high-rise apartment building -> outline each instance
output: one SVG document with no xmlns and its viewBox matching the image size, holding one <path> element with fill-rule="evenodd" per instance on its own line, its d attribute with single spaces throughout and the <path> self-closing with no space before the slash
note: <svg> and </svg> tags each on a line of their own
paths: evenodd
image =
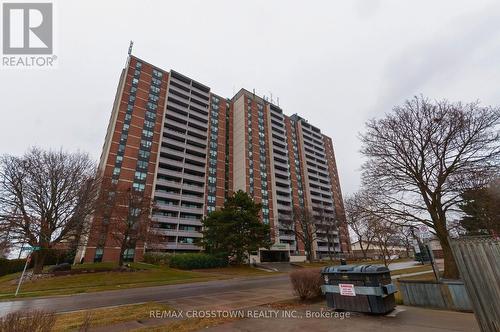
<svg viewBox="0 0 500 332">
<path fill-rule="evenodd" d="M 350 247 L 332 141 L 317 128 L 298 115 L 287 116 L 279 106 L 242 88 L 231 100 L 212 93 L 209 87 L 175 71 L 164 71 L 130 54 L 121 76 L 99 165 L 99 173 L 116 186 L 142 192 L 154 201 L 153 219 L 158 232 L 164 240 L 153 249 L 171 252 L 190 252 L 202 250 L 196 243 L 201 236 L 202 220 L 208 213 L 222 207 L 226 197 L 239 189 L 249 193 L 255 201 L 262 204 L 261 221 L 270 225 L 274 245 L 269 249 L 262 249 L 252 255 L 252 261 L 299 261 L 305 259 L 304 246 L 291 231 L 298 211 L 308 211 L 319 220 L 327 220 L 333 227 L 325 229 L 317 226 L 314 247 L 314 257 L 321 257 L 333 252 L 348 252 Z M 120 247 L 113 238 L 111 226 L 106 227 L 108 217 L 97 214 L 91 220 L 91 232 L 79 256 L 86 262 L 119 260 Z M 140 260 L 148 245 L 139 241 L 125 252 L 126 260 Z"/>
</svg>

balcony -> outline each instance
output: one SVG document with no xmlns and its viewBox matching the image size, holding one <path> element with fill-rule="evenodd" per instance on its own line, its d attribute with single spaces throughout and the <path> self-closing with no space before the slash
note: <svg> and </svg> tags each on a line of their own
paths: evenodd
<svg viewBox="0 0 500 332">
<path fill-rule="evenodd" d="M 205 173 L 205 166 L 199 166 L 188 163 L 184 163 L 183 165 L 185 169 L 190 169 L 188 170 L 196 171 L 201 173 Z M 185 173 L 185 175 L 189 175 L 187 174 Z M 188 158 L 190 158 L 189 156 Z M 203 176 L 204 178 L 204 175 Z"/>
<path fill-rule="evenodd" d="M 205 202 L 205 198 L 192 195 L 186 194 L 183 193 L 181 196 L 182 201 L 186 202 L 204 204 Z"/>
<path fill-rule="evenodd" d="M 295 241 L 295 235 L 291 234 L 287 235 L 288 234 L 281 235 L 280 233 L 279 238 L 281 240 L 288 240 Z"/>
<path fill-rule="evenodd" d="M 201 193 L 204 193 L 205 191 L 205 190 L 204 186 L 200 186 L 194 185 L 183 183 L 182 185 L 182 189 L 184 189 Z"/>
<path fill-rule="evenodd" d="M 166 165 L 180 167 L 180 168 L 184 167 L 184 163 L 181 161 L 179 161 L 163 157 L 160 157 L 159 160 L 159 162 L 164 164 Z"/>
<path fill-rule="evenodd" d="M 170 223 L 174 223 L 176 224 L 179 222 L 179 218 L 177 217 L 170 217 L 154 214 L 152 216 L 152 220 L 158 222 Z M 201 221 L 200 224 L 201 226 Z"/>
<path fill-rule="evenodd" d="M 154 195 L 158 197 L 171 199 L 180 200 L 181 196 L 181 194 L 179 193 L 175 193 L 167 192 L 163 190 L 155 190 Z"/>
<path fill-rule="evenodd" d="M 175 188 L 179 188 L 180 189 L 182 185 L 181 182 L 172 181 L 159 178 L 157 178 L 156 183 L 158 185 L 167 186 Z"/>
<path fill-rule="evenodd" d="M 161 146 L 160 151 L 161 152 L 169 154 L 176 156 L 178 156 L 181 154 L 183 154 L 184 147 L 184 143 L 179 142 L 174 140 L 169 140 L 167 143 L 167 144 L 176 143 L 172 145 L 174 145 L 179 146 L 177 147 L 182 148 L 182 151 L 177 150 L 169 147 L 163 146 Z"/>
<path fill-rule="evenodd" d="M 162 245 L 163 249 L 172 250 L 188 250 L 199 251 L 203 249 L 193 244 L 185 244 L 168 242 L 166 245 Z"/>
<path fill-rule="evenodd" d="M 202 236 L 202 234 L 198 232 L 194 231 L 174 230 L 166 230 L 161 229 L 157 230 L 163 235 L 170 236 L 177 236 L 186 237 L 201 238 Z"/>
<path fill-rule="evenodd" d="M 203 215 L 203 207 L 198 208 L 196 207 L 191 207 L 181 206 L 180 204 L 179 209 L 180 212 L 191 213 L 196 214 Z"/>
</svg>

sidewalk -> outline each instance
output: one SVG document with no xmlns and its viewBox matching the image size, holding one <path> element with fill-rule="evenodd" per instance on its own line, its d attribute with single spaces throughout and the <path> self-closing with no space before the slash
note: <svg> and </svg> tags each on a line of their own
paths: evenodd
<svg viewBox="0 0 500 332">
<path fill-rule="evenodd" d="M 229 291 L 221 293 L 217 295 L 210 295 L 188 296 L 164 301 L 160 301 L 177 310 L 185 311 L 222 310 L 230 311 L 256 307 L 271 303 L 288 300 L 294 298 L 293 293 L 289 284 L 285 283 L 284 285 L 278 286 L 260 288 L 259 290 L 251 289 L 247 290 Z M 173 318 L 165 319 L 150 318 L 141 320 L 140 322 L 136 321 L 126 322 L 113 325 L 94 328 L 89 331 L 94 332 L 118 332 L 167 324 Z"/>
<path fill-rule="evenodd" d="M 243 332 L 260 331 L 294 331 L 301 332 L 306 331 L 325 332 L 334 330 L 338 332 L 349 331 L 365 332 L 373 331 L 396 332 L 402 331 L 409 332 L 435 332 L 439 331 L 456 332 L 476 332 L 480 331 L 473 314 L 402 306 L 396 307 L 401 311 L 394 317 L 369 315 L 352 313 L 350 318 L 306 318 L 306 310 L 320 312 L 327 309 L 324 303 L 320 303 L 297 309 L 297 313 L 303 318 L 263 318 L 243 319 L 205 329 L 203 331 L 218 332 L 230 332 L 239 331 Z M 268 308 L 263 307 L 259 309 L 267 310 Z"/>
</svg>

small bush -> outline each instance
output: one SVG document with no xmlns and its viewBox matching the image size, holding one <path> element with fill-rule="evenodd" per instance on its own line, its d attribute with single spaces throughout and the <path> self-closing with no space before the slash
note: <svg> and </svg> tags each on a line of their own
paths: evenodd
<svg viewBox="0 0 500 332">
<path fill-rule="evenodd" d="M 223 267 L 228 265 L 227 259 L 221 258 L 216 257 L 208 254 L 198 253 L 187 253 L 185 254 L 179 254 L 171 256 L 170 261 L 170 267 L 182 269 L 199 269 L 210 268 Z"/>
<path fill-rule="evenodd" d="M 67 271 L 70 271 L 71 269 L 71 264 L 67 263 L 64 263 L 60 264 L 53 266 L 49 268 L 49 272 Z"/>
<path fill-rule="evenodd" d="M 11 260 L 3 258 L 0 258 L 0 276 L 1 276 L 22 271 L 27 260 L 23 259 L 15 259 Z"/>
<path fill-rule="evenodd" d="M 32 311 L 24 312 L 19 311 L 11 313 L 7 315 L 0 319 L 0 332 L 24 332 L 28 331 L 41 332 L 51 332 L 56 321 L 56 317 L 54 313 L 37 310 Z"/>
<path fill-rule="evenodd" d="M 143 261 L 146 263 L 156 265 L 168 265 L 170 261 L 170 257 L 173 255 L 169 253 L 159 252 L 146 252 L 143 256 Z"/>
<path fill-rule="evenodd" d="M 322 295 L 320 287 L 323 283 L 323 279 L 319 270 L 315 269 L 305 269 L 303 270 L 295 270 L 290 273 L 290 279 L 294 290 L 297 296 L 302 300 L 310 299 L 318 297 Z"/>
</svg>

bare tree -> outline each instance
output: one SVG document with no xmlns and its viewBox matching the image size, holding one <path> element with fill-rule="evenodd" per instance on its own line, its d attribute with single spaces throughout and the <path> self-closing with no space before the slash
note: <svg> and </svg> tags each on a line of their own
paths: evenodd
<svg viewBox="0 0 500 332">
<path fill-rule="evenodd" d="M 119 257 L 119 266 L 123 266 L 125 253 L 129 250 L 134 250 L 139 245 L 143 247 L 147 243 L 153 247 L 159 240 L 160 235 L 155 231 L 151 217 L 152 210 L 154 206 L 152 199 L 142 191 L 138 191 L 129 186 L 117 185 L 105 180 L 101 188 L 100 195 L 100 202 L 97 206 L 96 212 L 96 216 L 102 218 L 103 222 L 94 223 L 91 236 L 95 236 L 100 237 L 100 241 L 99 246 L 111 246 L 120 248 Z M 108 239 L 105 235 L 109 235 Z"/>
<path fill-rule="evenodd" d="M 500 136 L 498 130 L 500 119 L 500 112 L 499 108 L 481 107 L 478 103 L 464 104 L 444 101 L 432 102 L 422 97 L 416 97 L 394 108 L 392 113 L 381 119 L 367 122 L 367 131 L 361 136 L 362 144 L 361 152 L 367 159 L 363 166 L 363 185 L 377 194 L 380 217 L 389 216 L 399 224 L 419 222 L 426 225 L 434 231 L 442 246 L 445 263 L 444 278 L 458 278 L 458 270 L 451 251 L 448 239 L 448 218 L 457 211 L 457 205 L 461 200 L 461 194 L 469 187 L 498 174 L 500 150 Z"/>
<path fill-rule="evenodd" d="M 411 253 L 413 247 L 414 241 L 416 238 L 413 231 L 414 227 L 412 226 L 402 225 L 404 226 L 397 226 L 397 236 L 400 240 L 401 244 L 405 247 L 406 255 L 407 258 L 410 257 L 410 251 Z"/>
<path fill-rule="evenodd" d="M 0 158 L 0 230 L 9 232 L 10 241 L 14 244 L 26 243 L 41 248 L 34 254 L 34 273 L 39 273 L 43 267 L 46 250 L 74 240 L 80 233 L 84 219 L 93 212 L 97 189 L 94 163 L 86 153 L 69 153 L 62 151 L 44 151 L 37 148 L 33 148 L 21 157 L 5 155 Z"/>
<path fill-rule="evenodd" d="M 388 266 L 393 259 L 395 252 L 393 252 L 393 247 L 400 245 L 400 242 L 398 238 L 398 229 L 391 223 L 380 218 L 374 218 L 371 223 L 372 231 L 374 235 L 373 244 L 377 249 L 380 253 L 383 262 L 385 266 Z"/>
<path fill-rule="evenodd" d="M 322 238 L 318 238 L 318 240 L 322 239 L 326 239 L 327 243 L 328 254 L 330 261 L 333 261 L 334 257 L 336 253 L 335 244 L 335 239 L 340 239 L 339 232 L 336 215 L 332 213 L 327 213 L 324 208 L 319 207 L 314 209 L 314 211 L 316 222 L 316 227 L 317 231 Z"/>
<path fill-rule="evenodd" d="M 359 192 L 350 197 L 345 200 L 346 223 L 354 233 L 357 238 L 364 259 L 366 259 L 368 251 L 374 242 L 375 236 L 372 225 L 371 226 L 372 220 L 368 211 L 368 203 L 367 196 L 364 192 Z"/>
<path fill-rule="evenodd" d="M 282 226 L 294 234 L 297 240 L 301 241 L 304 245 L 304 249 L 306 253 L 306 259 L 310 262 L 313 260 L 314 256 L 313 250 L 314 244 L 318 237 L 317 234 L 317 228 L 315 219 L 313 215 L 312 211 L 304 207 L 295 206 L 293 209 L 293 217 L 289 219 L 282 219 Z"/>
</svg>

